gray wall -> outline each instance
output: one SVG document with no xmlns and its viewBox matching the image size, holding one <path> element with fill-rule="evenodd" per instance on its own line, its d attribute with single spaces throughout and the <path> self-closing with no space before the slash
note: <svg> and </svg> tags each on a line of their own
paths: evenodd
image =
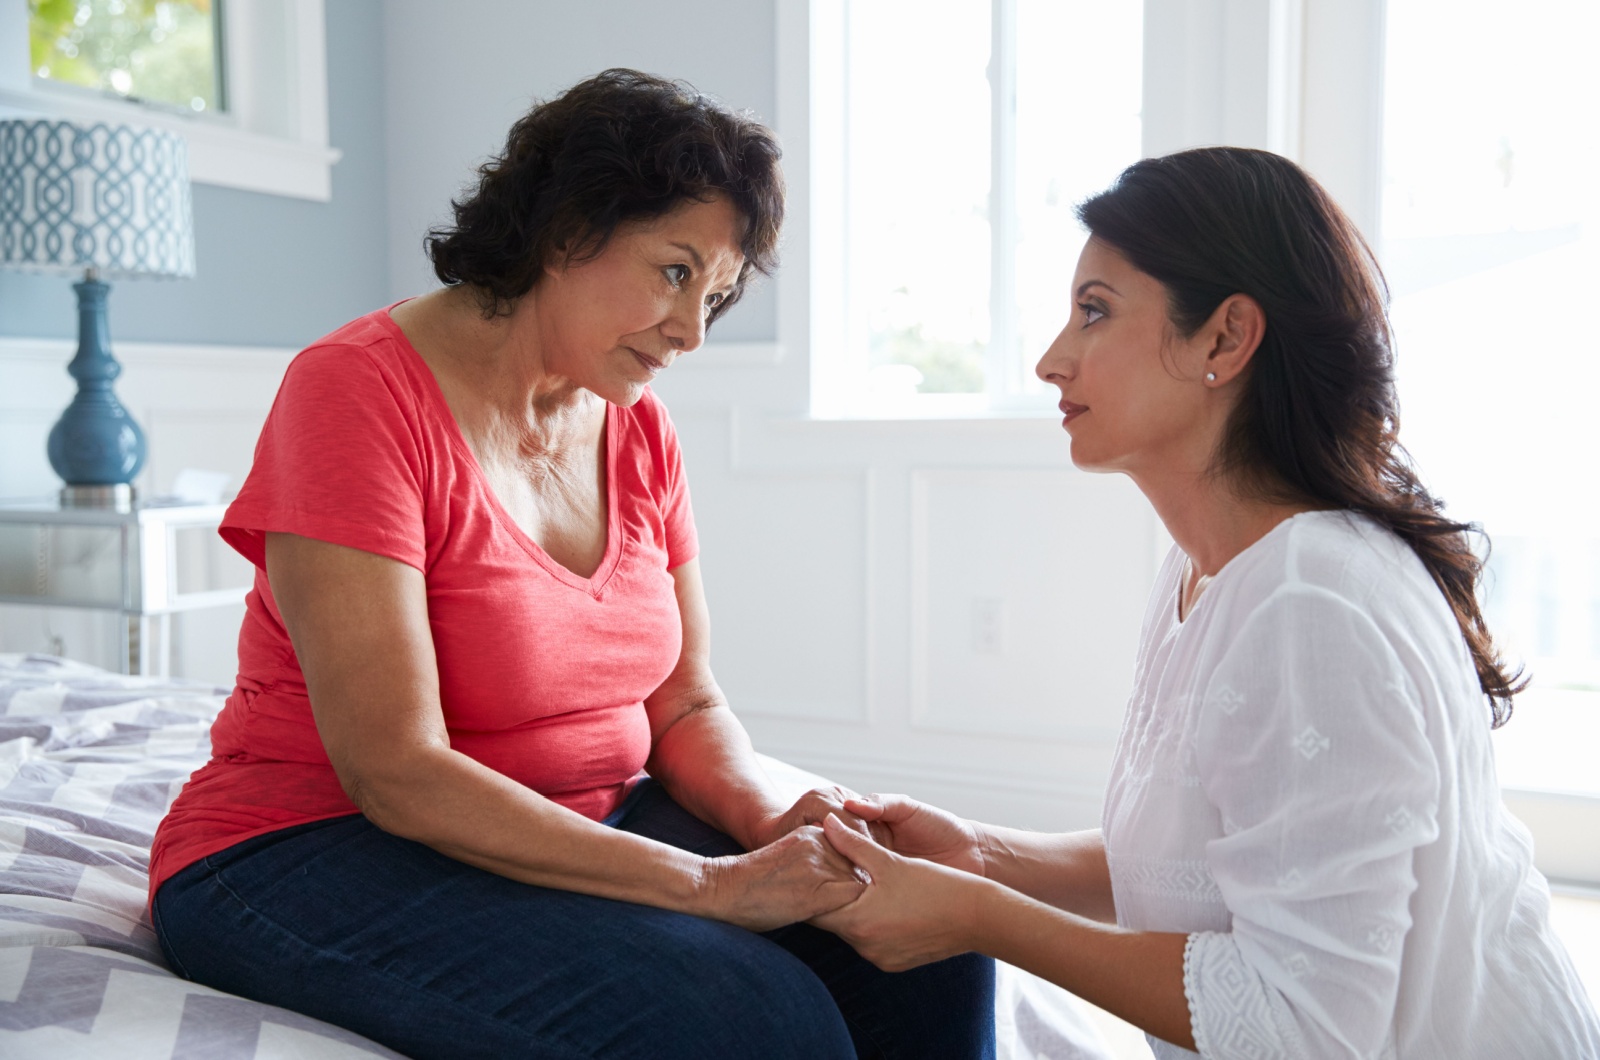
<svg viewBox="0 0 1600 1060">
<path fill-rule="evenodd" d="M 388 290 L 383 80 L 383 13 L 381 0 L 327 0 L 327 22 L 330 140 L 344 155 L 332 170 L 332 202 L 319 203 L 203 185 L 194 186 L 197 275 L 188 281 L 124 280 L 113 284 L 109 316 L 113 340 L 161 341 L 301 347 L 351 318 L 383 304 Z M 75 301 L 69 278 L 0 272 L 0 336 L 69 337 L 76 335 Z"/>
</svg>

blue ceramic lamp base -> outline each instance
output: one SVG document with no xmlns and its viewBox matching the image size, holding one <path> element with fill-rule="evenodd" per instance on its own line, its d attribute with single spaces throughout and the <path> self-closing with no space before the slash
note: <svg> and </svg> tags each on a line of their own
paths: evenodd
<svg viewBox="0 0 1600 1060">
<path fill-rule="evenodd" d="M 49 434 L 47 450 L 52 467 L 67 485 L 61 494 L 64 505 L 125 508 L 133 499 L 132 481 L 144 464 L 146 453 L 145 435 L 114 394 L 113 384 L 122 369 L 110 353 L 106 305 L 110 286 L 98 279 L 92 268 L 74 288 L 78 297 L 79 346 L 67 370 L 79 383 L 79 391 Z"/>
</svg>

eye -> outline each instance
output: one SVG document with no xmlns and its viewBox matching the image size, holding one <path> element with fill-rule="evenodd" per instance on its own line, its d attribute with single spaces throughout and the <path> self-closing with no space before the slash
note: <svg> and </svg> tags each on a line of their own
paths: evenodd
<svg viewBox="0 0 1600 1060">
<path fill-rule="evenodd" d="M 1078 303 L 1078 307 L 1083 311 L 1085 319 L 1084 326 L 1086 327 L 1093 324 L 1106 315 L 1102 308 L 1092 303 Z"/>
<path fill-rule="evenodd" d="M 714 310 L 723 304 L 727 298 L 727 293 L 717 292 L 707 296 L 705 300 L 705 306 L 707 310 Z"/>
<path fill-rule="evenodd" d="M 681 264 L 675 264 L 664 267 L 663 272 L 669 284 L 675 289 L 681 287 L 688 279 L 690 275 L 690 270 L 688 266 Z"/>
</svg>

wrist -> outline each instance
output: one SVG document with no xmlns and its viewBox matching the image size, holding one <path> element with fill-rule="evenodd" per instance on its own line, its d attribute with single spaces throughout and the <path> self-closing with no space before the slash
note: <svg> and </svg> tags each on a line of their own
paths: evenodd
<svg viewBox="0 0 1600 1060">
<path fill-rule="evenodd" d="M 996 837 L 985 824 L 974 821 L 967 821 L 967 826 L 972 830 L 974 837 L 974 848 L 978 865 L 978 875 L 989 880 L 996 879 L 1000 856 L 1000 846 Z"/>
<path fill-rule="evenodd" d="M 682 911 L 710 919 L 719 919 L 720 897 L 724 889 L 723 882 L 727 870 L 726 859 L 705 857 L 699 857 L 688 879 L 688 891 Z"/>
<path fill-rule="evenodd" d="M 1007 889 L 991 880 L 969 875 L 964 883 L 965 899 L 961 904 L 960 927 L 960 942 L 966 951 L 990 953 L 993 941 L 990 936 L 990 928 L 993 922 L 992 911 L 996 904 L 1004 901 Z"/>
<path fill-rule="evenodd" d="M 754 850 L 767 845 L 781 837 L 779 833 L 787 809 L 772 804 L 759 806 L 744 820 L 741 834 L 733 836 L 747 850 Z"/>
</svg>

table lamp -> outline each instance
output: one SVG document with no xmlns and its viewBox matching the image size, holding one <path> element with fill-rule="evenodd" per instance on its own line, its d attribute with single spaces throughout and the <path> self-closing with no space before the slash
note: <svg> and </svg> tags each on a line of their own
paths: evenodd
<svg viewBox="0 0 1600 1060">
<path fill-rule="evenodd" d="M 112 385 L 122 369 L 110 352 L 106 306 L 110 286 L 102 277 L 144 276 L 191 277 L 195 271 L 186 141 L 175 133 L 99 123 L 86 125 L 50 120 L 0 120 L 0 266 L 29 271 L 84 275 L 74 286 L 78 305 L 78 349 L 66 370 L 78 381 L 79 391 L 49 434 L 47 450 L 51 465 L 64 481 L 62 505 L 128 508 L 134 501 L 132 482 L 146 460 L 144 433 L 115 396 Z"/>
</svg>

